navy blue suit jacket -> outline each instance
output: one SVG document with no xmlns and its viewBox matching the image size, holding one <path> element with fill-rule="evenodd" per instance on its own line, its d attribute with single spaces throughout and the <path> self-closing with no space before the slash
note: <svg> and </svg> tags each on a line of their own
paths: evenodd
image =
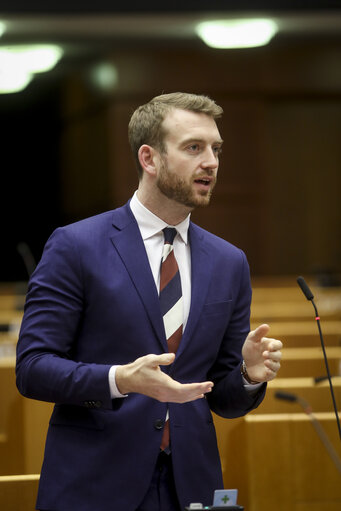
<svg viewBox="0 0 341 511">
<path fill-rule="evenodd" d="M 30 281 L 17 354 L 17 384 L 21 393 L 27 397 L 56 403 L 49 426 L 37 504 L 38 508 L 59 511 L 121 511 L 134 511 L 147 491 L 158 454 L 162 433 L 158 426 L 169 405 L 172 458 L 179 501 L 183 507 L 192 502 L 212 503 L 214 489 L 223 487 L 214 426 L 210 409 L 227 418 L 241 416 L 259 404 L 264 394 L 264 389 L 254 398 L 244 390 L 240 371 L 241 347 L 248 332 L 251 294 L 248 264 L 242 251 L 191 223 L 189 229 L 192 271 L 192 293 L 190 314 L 175 361 L 167 370 L 175 380 L 183 383 L 213 380 L 216 385 L 207 398 L 184 404 L 166 404 L 137 393 L 122 399 L 111 400 L 108 381 L 108 371 L 112 364 L 125 364 L 149 353 L 159 354 L 168 351 L 157 292 L 137 223 L 128 205 L 56 230 L 48 241 L 40 262 Z"/>
</svg>

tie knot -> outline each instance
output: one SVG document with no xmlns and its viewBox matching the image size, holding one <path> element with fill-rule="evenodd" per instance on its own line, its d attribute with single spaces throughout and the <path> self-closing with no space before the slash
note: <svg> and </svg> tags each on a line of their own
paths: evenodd
<svg viewBox="0 0 341 511">
<path fill-rule="evenodd" d="M 172 246 L 173 242 L 173 241 L 177 232 L 177 229 L 168 227 L 163 229 L 165 243 L 171 244 Z"/>
</svg>

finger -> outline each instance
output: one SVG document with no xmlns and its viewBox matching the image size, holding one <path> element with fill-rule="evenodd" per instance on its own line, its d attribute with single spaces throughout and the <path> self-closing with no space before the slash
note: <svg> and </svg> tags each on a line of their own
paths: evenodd
<svg viewBox="0 0 341 511">
<path fill-rule="evenodd" d="M 264 360 L 269 360 L 273 362 L 280 362 L 282 357 L 282 356 L 281 352 L 274 352 L 268 353 L 270 352 L 264 352 L 263 354 Z"/>
<path fill-rule="evenodd" d="M 211 392 L 212 389 L 214 385 L 213 382 L 205 382 L 197 383 L 181 384 L 173 380 L 176 384 L 177 386 L 176 391 L 180 394 L 186 395 L 188 396 L 205 394 Z"/>
<path fill-rule="evenodd" d="M 249 339 L 255 342 L 259 342 L 265 336 L 266 336 L 270 329 L 269 325 L 265 324 L 261 324 L 263 325 L 258 326 L 255 330 L 251 331 L 248 336 Z"/>
<path fill-rule="evenodd" d="M 275 339 L 271 339 L 271 341 L 269 345 L 268 350 L 273 352 L 276 351 L 280 351 L 283 347 L 283 343 L 279 340 Z"/>
<path fill-rule="evenodd" d="M 208 393 L 212 391 L 213 386 L 213 382 L 205 382 L 201 383 L 185 384 L 180 384 L 177 389 L 176 396 L 173 397 L 178 402 L 182 403 L 191 401 L 202 398 Z"/>
<path fill-rule="evenodd" d="M 275 373 L 277 373 L 281 366 L 281 365 L 279 361 L 275 361 L 271 359 L 268 359 L 264 361 L 264 365 L 269 369 Z"/>
<path fill-rule="evenodd" d="M 263 338 L 262 342 L 263 346 L 263 355 L 269 356 L 270 353 L 277 353 L 281 354 L 281 351 L 280 351 L 283 347 L 283 345 L 281 341 L 274 339 Z"/>
<path fill-rule="evenodd" d="M 146 357 L 150 357 L 150 361 L 153 366 L 164 365 L 169 365 L 173 363 L 175 358 L 175 354 L 173 353 L 163 353 L 165 354 L 148 356 Z"/>
<path fill-rule="evenodd" d="M 213 384 L 212 382 L 208 382 L 187 384 L 181 384 L 172 379 L 169 376 L 163 383 L 161 382 L 150 397 L 153 397 L 157 399 L 162 402 L 167 402 L 184 403 L 205 397 L 203 396 L 212 390 Z"/>
</svg>

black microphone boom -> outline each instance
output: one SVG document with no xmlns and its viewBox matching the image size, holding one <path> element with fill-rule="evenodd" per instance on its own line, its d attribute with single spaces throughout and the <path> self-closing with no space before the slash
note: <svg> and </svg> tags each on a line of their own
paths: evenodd
<svg viewBox="0 0 341 511">
<path fill-rule="evenodd" d="M 297 402 L 301 406 L 303 410 L 308 416 L 315 430 L 325 447 L 336 466 L 341 475 L 341 460 L 324 430 L 317 418 L 314 414 L 310 405 L 307 401 L 298 395 L 286 392 L 278 391 L 274 394 L 276 398 L 293 402 Z"/>
<path fill-rule="evenodd" d="M 28 278 L 30 278 L 34 270 L 35 270 L 36 264 L 34 257 L 30 248 L 28 244 L 24 242 L 19 242 L 17 245 L 17 250 L 20 255 L 21 256 L 27 272 Z"/>
<path fill-rule="evenodd" d="M 300 276 L 297 278 L 297 282 L 306 298 L 310 301 L 313 300 L 314 296 L 311 290 L 310 289 L 302 276 Z"/>
<path fill-rule="evenodd" d="M 297 402 L 297 396 L 291 393 L 281 391 L 277 391 L 274 396 L 278 399 L 284 400 L 292 402 Z"/>
<path fill-rule="evenodd" d="M 326 368 L 332 400 L 336 418 L 340 440 L 341 440 L 341 429 L 335 397 L 329 367 L 326 351 L 321 328 L 320 323 L 320 318 L 318 314 L 317 308 L 313 300 L 314 296 L 307 284 L 302 276 L 297 278 L 297 282 L 301 289 L 304 295 L 306 296 L 307 300 L 311 301 L 315 311 L 315 319 L 317 323 L 320 339 L 322 349 Z"/>
</svg>

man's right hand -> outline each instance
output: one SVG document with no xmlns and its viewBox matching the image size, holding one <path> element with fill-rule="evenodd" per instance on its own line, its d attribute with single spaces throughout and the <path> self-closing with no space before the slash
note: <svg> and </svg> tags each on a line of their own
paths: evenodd
<svg viewBox="0 0 341 511">
<path fill-rule="evenodd" d="M 204 397 L 204 395 L 212 390 L 213 382 L 209 381 L 198 383 L 181 384 L 160 370 L 160 365 L 168 365 L 172 364 L 175 358 L 175 353 L 165 353 L 161 355 L 150 354 L 139 358 L 129 364 L 117 366 L 116 373 L 116 384 L 119 391 L 123 394 L 127 394 L 134 392 L 143 394 L 153 398 L 161 402 L 168 402 L 183 403 L 195 400 Z"/>
</svg>

